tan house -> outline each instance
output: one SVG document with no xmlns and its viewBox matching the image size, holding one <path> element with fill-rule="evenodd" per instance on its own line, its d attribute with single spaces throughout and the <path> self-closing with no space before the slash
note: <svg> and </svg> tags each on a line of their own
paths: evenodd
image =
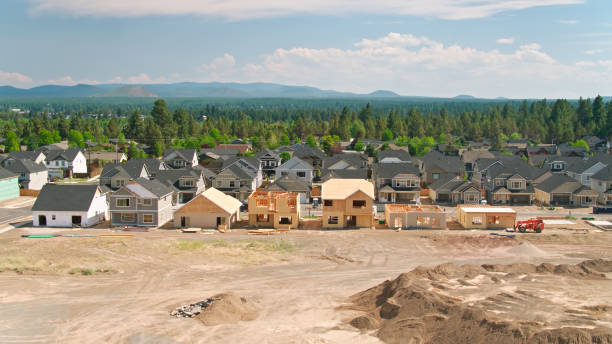
<svg viewBox="0 0 612 344">
<path fill-rule="evenodd" d="M 248 198 L 249 222 L 249 226 L 260 227 L 285 228 L 293 229 L 299 226 L 300 207 L 300 195 L 296 192 L 272 191 L 255 191 Z"/>
<path fill-rule="evenodd" d="M 510 208 L 486 206 L 458 206 L 457 211 L 457 220 L 465 229 L 501 229 L 514 227 L 516 219 L 516 211 Z"/>
<path fill-rule="evenodd" d="M 446 215 L 442 209 L 436 205 L 418 205 L 396 204 L 385 204 L 385 218 L 387 226 L 394 229 L 446 229 Z"/>
<path fill-rule="evenodd" d="M 331 179 L 322 184 L 321 191 L 321 196 L 323 204 L 322 215 L 322 228 L 364 227 L 371 228 L 374 218 L 372 205 L 375 197 L 373 184 L 364 179 Z"/>
<path fill-rule="evenodd" d="M 229 196 L 214 188 L 209 188 L 174 212 L 174 223 L 176 227 L 231 229 L 232 224 L 239 219 L 241 202 L 233 197 Z"/>
<path fill-rule="evenodd" d="M 375 183 L 377 198 L 380 203 L 420 203 L 420 182 L 418 166 L 411 163 L 401 163 L 383 163 L 375 164 L 373 168 L 373 179 Z"/>
<path fill-rule="evenodd" d="M 539 184 L 535 186 L 535 197 L 538 202 L 544 205 L 556 205 L 575 206 L 588 207 L 596 205 L 599 194 L 595 191 L 572 178 L 563 175 L 555 174 Z"/>
</svg>

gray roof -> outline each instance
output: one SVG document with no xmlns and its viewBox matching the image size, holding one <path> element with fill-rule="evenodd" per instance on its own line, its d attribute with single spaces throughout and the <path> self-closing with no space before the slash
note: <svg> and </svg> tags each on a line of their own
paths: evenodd
<svg viewBox="0 0 612 344">
<path fill-rule="evenodd" d="M 46 154 L 46 161 L 53 161 L 58 160 L 73 161 L 76 157 L 80 151 L 80 149 L 76 148 L 69 148 L 65 150 L 58 149 L 54 150 L 49 150 Z"/>
<path fill-rule="evenodd" d="M 591 178 L 603 181 L 612 181 L 612 164 L 611 164 L 594 174 Z"/>
<path fill-rule="evenodd" d="M 494 165 L 487 169 L 487 175 L 492 178 L 496 178 L 502 174 L 506 174 L 513 175 L 518 174 L 524 178 L 530 181 L 536 179 L 548 171 L 543 169 L 532 166 L 525 162 L 520 159 L 517 161 L 513 161 Z"/>
<path fill-rule="evenodd" d="M 98 185 L 90 184 L 45 184 L 41 190 L 32 208 L 33 211 L 87 211 L 90 207 L 96 193 L 98 189 Z"/>
<path fill-rule="evenodd" d="M 35 173 L 40 172 L 48 170 L 47 169 L 44 164 L 38 164 L 31 160 L 27 159 L 19 159 L 13 161 L 8 165 L 5 168 L 10 171 L 16 173 Z"/>
<path fill-rule="evenodd" d="M 537 185 L 536 188 L 543 191 L 548 193 L 552 192 L 563 193 L 571 193 L 581 187 L 581 184 L 572 178 L 559 174 L 554 174 Z"/>
<path fill-rule="evenodd" d="M 259 160 L 260 159 L 266 155 L 270 154 L 269 155 L 273 158 L 278 159 L 280 159 L 279 154 L 267 148 L 259 152 L 256 156 Z"/>
<path fill-rule="evenodd" d="M 321 181 L 326 181 L 330 179 L 367 179 L 368 175 L 368 170 L 364 168 L 357 169 L 349 169 L 331 170 L 325 169 L 321 171 Z"/>
<path fill-rule="evenodd" d="M 312 147 L 305 144 L 300 144 L 296 146 L 292 146 L 294 147 L 293 152 L 293 156 L 296 156 L 300 158 L 311 157 L 316 157 L 322 159 L 325 157 L 325 156 L 324 152 L 317 148 Z"/>
<path fill-rule="evenodd" d="M 157 180 L 150 180 L 143 178 L 139 178 L 133 181 L 135 182 L 124 186 L 134 192 L 134 190 L 130 189 L 130 186 L 138 185 L 152 194 L 157 197 L 161 197 L 169 194 L 173 192 L 172 188 L 168 186 Z"/>
<path fill-rule="evenodd" d="M 187 161 L 192 161 L 195 154 L 196 154 L 196 150 L 194 149 L 167 149 L 164 151 L 163 158 L 161 159 L 166 159 L 169 155 L 176 152 L 178 156 L 182 158 Z"/>
<path fill-rule="evenodd" d="M 411 161 L 411 156 L 409 152 L 404 150 L 396 150 L 388 149 L 386 150 L 380 151 L 378 154 L 378 160 L 380 161 L 384 159 L 385 158 L 396 158 L 402 161 L 406 162 Z"/>
<path fill-rule="evenodd" d="M 236 156 L 238 155 L 240 151 L 238 149 L 234 148 L 204 148 L 200 150 L 200 155 L 207 155 L 209 152 L 218 156 Z"/>
<path fill-rule="evenodd" d="M 282 169 L 294 169 L 302 165 L 301 169 L 302 168 L 309 169 L 313 169 L 313 167 L 307 162 L 295 156 L 290 159 L 277 168 Z"/>
<path fill-rule="evenodd" d="M 450 174 L 445 174 L 438 177 L 440 178 L 428 186 L 428 188 L 434 190 L 438 190 L 442 188 L 448 188 L 447 184 L 451 183 L 453 181 L 463 181 L 463 179 L 456 175 Z"/>
<path fill-rule="evenodd" d="M 267 185 L 264 190 L 268 191 L 279 190 L 291 192 L 309 192 L 311 189 L 308 184 L 291 176 L 282 176 L 276 180 L 272 183 Z"/>
<path fill-rule="evenodd" d="M 461 173 L 464 168 L 464 164 L 459 157 L 451 156 L 446 156 L 436 151 L 432 151 L 424 155 L 420 159 L 423 163 L 425 171 L 434 166 L 438 167 L 447 173 Z"/>
<path fill-rule="evenodd" d="M 344 161 L 353 167 L 360 168 L 364 167 L 364 163 L 367 163 L 367 158 L 365 155 L 358 153 L 346 153 L 342 154 L 337 154 L 332 157 L 328 157 L 323 159 L 323 168 L 327 168 L 331 166 L 340 161 Z"/>
<path fill-rule="evenodd" d="M 43 154 L 45 154 L 39 151 L 11 151 L 13 152 L 9 152 L 8 156 L 9 158 L 20 159 L 24 159 L 35 160 L 38 155 Z"/>
<path fill-rule="evenodd" d="M 583 146 L 574 146 L 567 144 L 562 144 L 558 146 L 558 150 L 561 152 L 570 152 L 583 153 L 587 151 L 587 148 Z"/>
<path fill-rule="evenodd" d="M 407 162 L 401 163 L 394 163 L 390 164 L 386 163 L 382 163 L 374 164 L 373 168 L 375 171 L 376 178 L 392 178 L 399 174 L 413 174 L 419 177 L 419 169 L 415 164 Z"/>
<path fill-rule="evenodd" d="M 227 169 L 239 178 L 242 179 L 252 179 L 256 177 L 259 170 L 259 159 L 252 157 L 234 157 L 223 161 L 222 171 Z"/>
<path fill-rule="evenodd" d="M 176 190 L 183 189 L 196 189 L 196 186 L 190 188 L 180 187 L 179 182 L 180 178 L 189 177 L 193 178 L 198 179 L 202 177 L 202 170 L 194 167 L 177 169 L 162 170 L 158 171 L 154 179 L 161 182 L 167 186 L 171 187 Z"/>
<path fill-rule="evenodd" d="M 0 180 L 10 178 L 14 178 L 18 176 L 14 173 L 6 169 L 2 168 L 0 168 Z"/>
</svg>

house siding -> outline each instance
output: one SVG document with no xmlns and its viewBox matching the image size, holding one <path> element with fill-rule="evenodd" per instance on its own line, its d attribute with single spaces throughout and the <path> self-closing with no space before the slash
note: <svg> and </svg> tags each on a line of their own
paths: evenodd
<svg viewBox="0 0 612 344">
<path fill-rule="evenodd" d="M 0 180 L 0 201 L 2 201 L 18 197 L 19 195 L 19 190 L 18 177 L 17 176 Z"/>
</svg>

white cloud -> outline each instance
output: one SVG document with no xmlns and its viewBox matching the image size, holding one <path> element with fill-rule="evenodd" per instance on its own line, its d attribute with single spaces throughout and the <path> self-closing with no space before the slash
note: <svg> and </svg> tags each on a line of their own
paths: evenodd
<svg viewBox="0 0 612 344">
<path fill-rule="evenodd" d="M 559 20 L 559 22 L 560 24 L 573 25 L 578 23 L 578 21 L 576 20 Z"/>
<path fill-rule="evenodd" d="M 427 0 L 321 0 L 299 1 L 271 0 L 228 0 L 222 1 L 214 0 L 94 0 L 29 0 L 33 13 L 48 12 L 60 12 L 80 16 L 131 17 L 157 15 L 200 15 L 238 20 L 306 14 L 339 15 L 355 13 L 406 15 L 433 17 L 448 19 L 466 19 L 487 17 L 502 12 L 526 9 L 531 7 L 576 4 L 584 4 L 585 0 Z"/>
<path fill-rule="evenodd" d="M 592 49 L 590 50 L 586 50 L 585 53 L 589 55 L 594 55 L 602 53 L 604 51 L 601 49 Z"/>
<path fill-rule="evenodd" d="M 496 40 L 497 43 L 502 44 L 513 44 L 514 42 L 514 38 L 510 37 L 508 38 L 500 38 Z"/>
<path fill-rule="evenodd" d="M 24 86 L 28 86 L 32 84 L 32 79 L 28 76 L 20 73 L 12 72 L 7 72 L 0 70 L 0 85 L 6 85 L 19 86 L 23 87 Z"/>
<path fill-rule="evenodd" d="M 205 72 L 204 80 L 255 82 L 259 81 L 298 85 L 310 85 L 326 89 L 357 92 L 370 92 L 377 89 L 390 89 L 404 95 L 450 96 L 466 93 L 484 97 L 496 97 L 501 95 L 509 97 L 575 97 L 581 95 L 612 93 L 610 66 L 604 60 L 593 65 L 586 64 L 565 64 L 558 61 L 544 51 L 540 45 L 535 43 L 523 45 L 508 54 L 495 50 L 486 51 L 458 45 L 445 45 L 432 39 L 405 34 L 392 33 L 377 39 L 365 39 L 355 43 L 353 48 L 347 49 L 330 48 L 318 49 L 299 47 L 288 49 L 279 48 L 266 55 L 257 63 L 233 64 L 231 69 Z"/>
</svg>

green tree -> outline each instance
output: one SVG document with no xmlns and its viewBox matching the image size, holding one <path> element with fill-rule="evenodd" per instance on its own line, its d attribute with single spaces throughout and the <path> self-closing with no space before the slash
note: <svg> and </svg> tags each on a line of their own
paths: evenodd
<svg viewBox="0 0 612 344">
<path fill-rule="evenodd" d="M 38 136 L 40 145 L 47 145 L 51 144 L 55 142 L 53 133 L 50 131 L 46 129 L 41 129 Z"/>
<path fill-rule="evenodd" d="M 291 159 L 291 154 L 285 151 L 284 151 L 279 154 L 279 155 L 281 159 L 282 163 L 284 163 L 289 160 Z"/>
<path fill-rule="evenodd" d="M 153 146 L 153 154 L 157 157 L 161 157 L 163 154 L 163 145 L 161 141 L 156 141 Z"/>
<path fill-rule="evenodd" d="M 365 138 L 366 131 L 364 126 L 362 122 L 360 121 L 355 121 L 350 127 L 350 133 L 352 137 L 356 139 L 361 138 Z"/>
<path fill-rule="evenodd" d="M 317 145 L 316 141 L 312 135 L 308 135 L 310 136 L 307 136 L 305 141 L 306 145 L 307 145 L 316 149 Z"/>
<path fill-rule="evenodd" d="M 357 139 L 357 141 L 354 145 L 354 150 L 357 151 L 361 152 L 364 151 L 365 147 L 365 144 L 360 140 L 362 139 Z"/>
<path fill-rule="evenodd" d="M 384 130 L 381 135 L 381 140 L 386 142 L 391 141 L 392 141 L 394 137 L 393 132 L 389 129 L 388 128 Z"/>
<path fill-rule="evenodd" d="M 288 136 L 289 135 L 287 135 L 283 133 L 280 138 L 279 144 L 284 146 L 292 144 L 291 143 L 291 142 Z"/>
<path fill-rule="evenodd" d="M 69 132 L 68 138 L 68 142 L 71 147 L 85 147 L 84 138 L 81 132 L 77 131 L 78 130 L 71 129 Z"/>
</svg>

